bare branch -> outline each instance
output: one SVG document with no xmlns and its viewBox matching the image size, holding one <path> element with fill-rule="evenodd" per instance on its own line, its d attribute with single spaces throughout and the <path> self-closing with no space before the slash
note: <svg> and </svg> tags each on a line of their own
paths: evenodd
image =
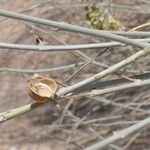
<svg viewBox="0 0 150 150">
<path fill-rule="evenodd" d="M 28 45 L 18 44 L 4 43 L 0 43 L 0 48 L 7 49 L 22 50 L 39 51 L 69 51 L 74 50 L 93 49 L 104 48 L 120 46 L 124 46 L 124 44 L 117 42 L 108 42 L 106 43 L 97 43 L 87 44 L 71 45 Z M 145 38 L 147 39 L 131 39 L 135 41 L 146 42 L 150 42 L 150 38 Z"/>
<path fill-rule="evenodd" d="M 64 66 L 57 67 L 53 68 L 41 69 L 33 69 L 35 70 L 31 69 L 22 69 L 8 68 L 6 67 L 0 68 L 0 72 L 5 72 L 20 73 L 28 73 L 26 74 L 35 73 L 42 73 L 55 71 L 69 69 L 80 66 L 84 65 L 82 64 L 84 63 L 80 63 L 76 64 L 72 64 Z"/>
<path fill-rule="evenodd" d="M 78 93 L 81 92 L 79 93 L 87 91 L 94 89 L 97 89 L 101 87 L 106 88 L 104 87 L 113 86 L 120 84 L 131 82 L 132 81 L 127 80 L 123 78 L 119 78 L 119 79 L 108 80 L 104 81 L 99 81 L 91 83 L 79 88 L 78 89 L 74 91 L 74 93 Z M 128 77 L 134 79 L 136 80 L 137 79 L 145 80 L 146 79 L 150 79 L 150 72 L 147 72 L 143 73 L 133 75 Z"/>
<path fill-rule="evenodd" d="M 138 47 L 145 48 L 149 49 L 150 45 L 148 44 L 143 43 L 134 41 L 126 37 L 121 36 L 112 34 L 107 32 L 94 29 L 90 29 L 85 27 L 81 27 L 79 26 L 73 25 L 63 22 L 58 22 L 44 19 L 35 17 L 32 17 L 17 13 L 9 11 L 4 10 L 0 10 L 0 15 L 3 16 L 12 18 L 16 19 L 30 22 L 34 23 L 43 24 L 41 25 L 51 26 L 56 28 L 61 29 L 72 32 L 76 32 L 84 34 L 92 35 L 105 38 L 116 41 L 121 42 L 127 44 L 133 45 Z"/>
<path fill-rule="evenodd" d="M 61 97 L 59 96 L 64 95 L 70 92 L 72 92 L 80 87 L 81 87 L 88 84 L 101 79 L 105 77 L 114 72 L 115 72 L 120 69 L 123 68 L 123 67 L 128 65 L 141 58 L 144 57 L 150 53 L 149 49 L 148 51 L 146 50 L 142 50 L 136 53 L 124 60 L 101 72 L 89 78 L 82 81 L 71 86 L 63 89 L 57 92 L 58 97 Z"/>
<path fill-rule="evenodd" d="M 28 104 L 21 107 L 15 108 L 17 109 L 8 110 L 8 111 L 1 114 L 0 115 L 0 123 L 4 122 L 11 119 L 21 115 L 34 109 L 43 104 L 35 103 L 31 103 L 33 104 Z"/>
<path fill-rule="evenodd" d="M 119 86 L 115 86 L 110 88 L 98 90 L 93 90 L 92 92 L 88 93 L 89 95 L 94 96 L 105 94 L 106 94 L 119 91 L 122 90 L 128 89 L 131 88 L 139 87 L 147 85 L 150 85 L 150 79 L 146 80 L 142 80 L 144 81 L 138 80 L 133 83 L 125 84 Z"/>
<path fill-rule="evenodd" d="M 116 42 L 111 42 L 107 43 L 89 44 L 71 45 L 57 45 L 53 46 L 43 45 L 24 45 L 18 44 L 4 43 L 0 43 L 0 48 L 7 49 L 22 50 L 39 51 L 65 51 L 76 50 L 81 49 L 79 50 L 86 49 L 94 49 L 103 48 L 110 47 L 114 47 L 120 45 L 118 46 L 123 46 L 123 44 Z"/>
<path fill-rule="evenodd" d="M 114 132 L 115 133 L 111 136 L 107 138 L 102 141 L 96 143 L 84 149 L 85 150 L 98 150 L 102 149 L 108 145 L 118 140 L 124 139 L 127 135 L 128 136 L 133 133 L 138 131 L 142 128 L 146 127 L 146 126 L 150 125 L 150 117 L 147 118 L 136 124 L 124 129 L 123 130 Z"/>
</svg>

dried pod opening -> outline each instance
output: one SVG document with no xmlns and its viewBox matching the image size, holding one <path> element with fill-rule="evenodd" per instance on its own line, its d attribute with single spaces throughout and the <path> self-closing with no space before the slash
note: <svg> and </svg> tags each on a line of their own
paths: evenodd
<svg viewBox="0 0 150 150">
<path fill-rule="evenodd" d="M 57 89 L 57 85 L 55 81 L 52 79 L 47 78 L 43 78 L 36 81 L 33 81 L 29 82 L 29 96 L 33 99 L 40 103 L 42 103 L 53 99 Z"/>
</svg>

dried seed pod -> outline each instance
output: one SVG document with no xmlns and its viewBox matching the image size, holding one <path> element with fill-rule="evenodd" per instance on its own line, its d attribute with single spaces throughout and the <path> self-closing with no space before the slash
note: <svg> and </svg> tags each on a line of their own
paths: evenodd
<svg viewBox="0 0 150 150">
<path fill-rule="evenodd" d="M 55 81 L 52 79 L 46 78 L 40 78 L 42 79 L 33 80 L 29 81 L 28 85 L 29 89 L 29 96 L 33 99 L 39 103 L 43 103 L 48 101 L 50 100 L 54 100 L 54 97 L 57 89 L 57 85 Z"/>
</svg>

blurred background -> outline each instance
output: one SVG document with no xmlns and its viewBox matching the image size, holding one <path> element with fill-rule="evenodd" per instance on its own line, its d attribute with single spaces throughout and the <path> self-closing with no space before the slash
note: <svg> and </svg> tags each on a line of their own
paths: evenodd
<svg viewBox="0 0 150 150">
<path fill-rule="evenodd" d="M 38 108 L 33 111 L 11 120 L 0 125 L 1 139 L 0 137 L 1 150 L 63 150 L 71 150 L 82 149 L 101 139 L 108 137 L 116 130 L 122 129 L 138 121 L 143 119 L 149 115 L 148 110 L 150 107 L 150 102 L 149 100 L 150 94 L 149 86 L 127 90 L 101 96 L 105 101 L 99 102 L 86 97 L 80 98 L 76 98 L 69 106 L 70 99 L 65 100 L 60 104 L 63 109 L 67 107 L 73 114 L 64 113 L 62 114 L 57 113 L 52 106 L 48 103 Z M 91 28 L 96 28 L 102 30 L 111 30 L 128 31 L 137 26 L 150 21 L 150 5 L 149 1 L 139 0 L 125 0 L 127 1 L 118 0 L 67 0 L 0 0 L 0 9 L 4 9 L 32 16 L 63 22 L 67 22 L 76 25 L 85 26 Z M 105 42 L 106 40 L 91 36 L 72 33 L 53 28 L 2 17 L 0 15 L 0 41 L 8 43 L 29 44 L 37 44 L 37 39 L 42 38 L 46 45 L 83 44 L 86 43 L 92 43 Z M 42 69 L 59 67 L 86 61 L 84 55 L 94 58 L 98 54 L 100 50 L 84 50 L 80 51 L 52 52 L 19 51 L 15 50 L 0 49 L 0 68 L 6 67 L 20 69 Z M 124 59 L 137 51 L 137 48 L 130 46 L 112 48 L 96 59 L 102 65 L 100 66 L 90 63 L 68 81 L 64 81 L 71 76 L 79 67 L 68 68 L 44 73 L 37 73 L 40 75 L 52 78 L 66 85 L 71 85 L 89 77 L 105 69 L 105 65 L 112 65 Z M 0 112 L 15 108 L 33 102 L 28 95 L 27 90 L 27 81 L 33 74 L 0 71 Z M 130 137 L 103 148 L 107 150 L 116 149 L 139 150 L 146 150 L 150 149 L 150 131 L 147 129 Z M 133 74 L 138 72 L 149 71 L 150 59 L 147 57 L 127 67 L 126 75 Z M 119 78 L 115 75 L 111 75 L 104 80 Z M 150 27 L 145 27 L 140 30 L 149 31 Z M 86 123 L 81 126 L 79 122 L 83 119 Z M 95 121 L 93 119 L 100 119 Z"/>
</svg>

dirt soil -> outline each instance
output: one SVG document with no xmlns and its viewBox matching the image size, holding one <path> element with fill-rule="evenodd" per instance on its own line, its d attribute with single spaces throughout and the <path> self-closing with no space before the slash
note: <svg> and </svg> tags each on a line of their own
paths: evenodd
<svg viewBox="0 0 150 150">
<path fill-rule="evenodd" d="M 144 109 L 144 112 L 137 111 L 133 109 L 123 108 L 106 103 L 99 103 L 86 98 L 77 98 L 70 107 L 69 110 L 75 115 L 66 114 L 61 123 L 61 120 L 63 115 L 56 112 L 54 108 L 48 103 L 33 111 L 19 117 L 6 122 L 0 125 L 0 132 L 1 136 L 0 141 L 0 150 L 69 150 L 83 149 L 85 147 L 101 139 L 112 135 L 113 131 L 122 129 L 130 125 L 130 123 L 125 123 L 143 119 L 150 115 L 146 112 L 150 109 L 150 105 L 141 107 L 140 108 Z M 26 44 L 36 44 L 35 35 L 43 38 L 46 44 L 53 45 L 60 44 L 70 44 L 91 43 L 104 41 L 104 39 L 78 34 L 65 32 L 58 29 L 51 28 L 20 21 L 8 18 L 0 17 L 0 41 L 2 42 Z M 81 2 L 80 0 L 60 0 L 50 1 L 44 4 L 36 5 L 45 2 L 41 0 L 0 0 L 0 9 L 5 9 L 33 16 L 80 25 L 87 26 L 85 19 L 85 8 L 90 1 Z M 6 67 L 22 69 L 38 69 L 51 68 L 82 62 L 84 62 L 83 56 L 76 52 L 43 52 L 23 51 L 0 49 L 0 67 Z M 27 90 L 27 80 L 34 74 L 20 74 L 4 72 L 0 72 L 0 112 L 2 112 L 33 102 L 28 95 Z M 125 1 L 125 2 L 117 0 L 115 4 L 124 6 L 126 8 L 116 9 L 111 8 L 110 10 L 113 15 L 123 23 L 127 30 L 149 21 L 150 15 L 148 11 L 150 5 L 141 2 Z M 120 92 L 103 96 L 105 98 L 124 105 L 133 102 L 149 102 L 150 89 L 147 85 L 146 87 Z M 150 150 L 150 130 L 146 128 L 137 134 L 115 143 L 121 150 L 125 145 L 127 150 Z M 117 48 L 107 52 L 101 57 L 97 61 L 104 64 L 112 65 L 131 55 L 139 49 L 128 46 L 121 48 Z M 104 69 L 93 64 L 89 64 L 69 81 L 64 84 L 69 85 L 78 82 Z M 49 77 L 62 82 L 75 72 L 78 68 L 74 68 L 38 74 L 44 76 Z M 149 70 L 150 59 L 148 57 L 128 67 L 127 69 L 143 71 Z M 80 119 L 87 120 L 95 119 L 96 118 L 105 118 L 104 121 L 97 122 L 93 124 L 87 124 L 81 127 L 76 125 Z M 85 50 L 84 53 L 92 58 L 96 56 L 99 52 L 99 50 Z M 68 100 L 64 100 L 60 105 L 65 110 Z M 104 79 L 108 79 L 119 78 L 115 74 Z M 111 145 L 106 148 L 106 150 L 114 149 Z M 72 124 L 77 123 L 75 125 L 65 126 L 67 124 Z M 149 30 L 150 28 L 143 28 L 144 31 Z M 116 116 L 113 118 L 109 119 L 109 116 Z M 129 143 L 132 137 L 133 141 Z"/>
</svg>

